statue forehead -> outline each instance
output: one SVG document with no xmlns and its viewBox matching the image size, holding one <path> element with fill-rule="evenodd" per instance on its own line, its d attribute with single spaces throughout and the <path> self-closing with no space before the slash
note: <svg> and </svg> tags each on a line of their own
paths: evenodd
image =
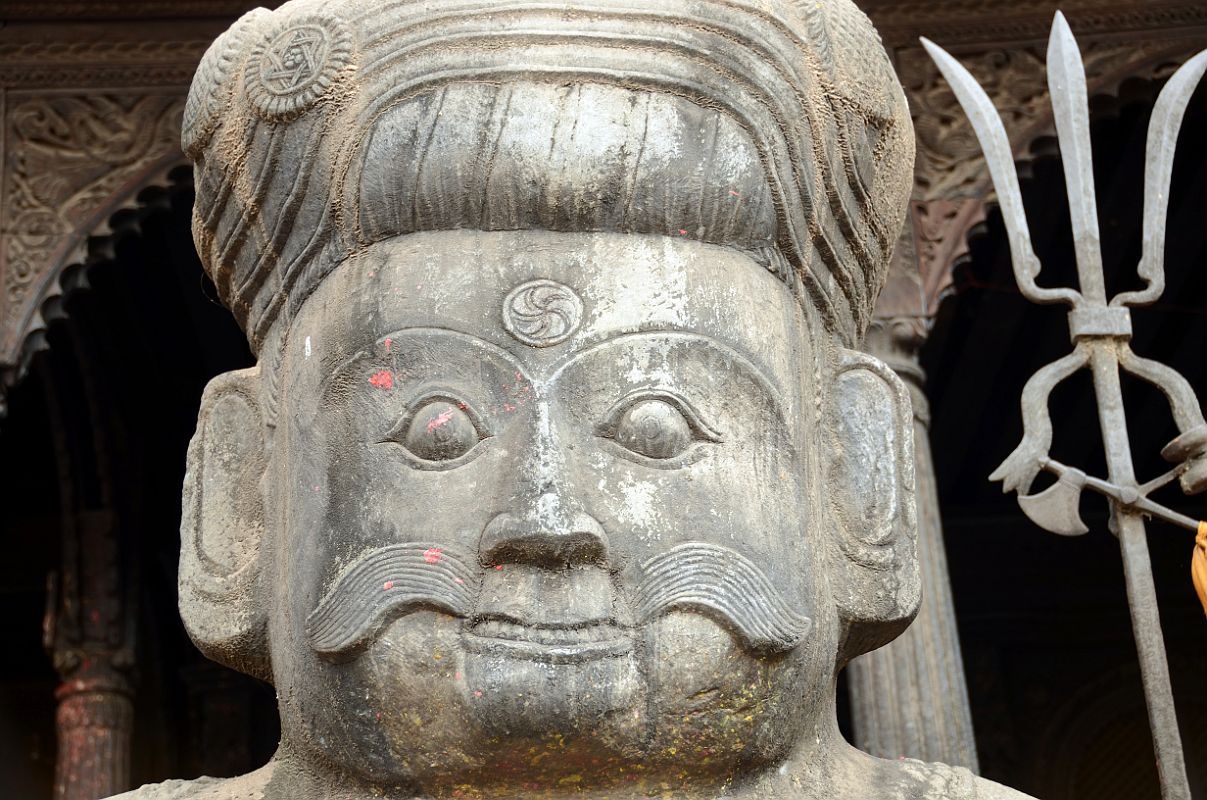
<svg viewBox="0 0 1207 800">
<path fill-rule="evenodd" d="M 751 362 L 780 391 L 790 391 L 806 360 L 802 357 L 810 347 L 803 309 L 784 283 L 745 255 L 728 248 L 668 237 L 589 233 L 451 231 L 408 235 L 378 244 L 337 268 L 306 302 L 289 331 L 288 360 L 316 367 L 319 379 L 383 336 L 408 328 L 445 329 L 479 339 L 512 355 L 518 363 L 535 366 L 625 335 L 647 331 L 680 331 L 700 335 L 702 345 L 730 349 Z"/>
</svg>

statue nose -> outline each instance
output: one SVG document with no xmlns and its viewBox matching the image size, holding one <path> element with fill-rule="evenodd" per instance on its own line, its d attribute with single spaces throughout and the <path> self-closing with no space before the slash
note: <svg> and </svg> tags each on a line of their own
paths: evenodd
<svg viewBox="0 0 1207 800">
<path fill-rule="evenodd" d="M 556 494 L 541 494 L 531 512 L 518 515 L 505 512 L 497 515 L 488 523 L 481 536 L 479 550 L 481 562 L 487 567 L 505 564 L 526 564 L 554 569 L 573 565 L 596 564 L 606 567 L 608 560 L 608 540 L 602 525 L 591 515 L 581 512 L 569 512 L 561 508 Z"/>
</svg>

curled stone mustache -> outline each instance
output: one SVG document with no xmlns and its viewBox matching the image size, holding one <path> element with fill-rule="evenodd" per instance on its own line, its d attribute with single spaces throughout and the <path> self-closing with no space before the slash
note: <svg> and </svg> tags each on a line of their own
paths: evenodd
<svg viewBox="0 0 1207 800">
<path fill-rule="evenodd" d="M 759 567 L 741 554 L 721 546 L 699 543 L 687 543 L 675 547 L 646 561 L 642 569 L 644 576 L 637 590 L 637 618 L 644 623 L 673 610 L 692 610 L 719 617 L 729 625 L 745 647 L 753 652 L 773 654 L 794 649 L 811 630 L 812 619 L 795 611 Z"/>
<path fill-rule="evenodd" d="M 439 610 L 459 618 L 468 618 L 472 613 L 483 576 L 474 556 L 449 546 L 426 542 L 411 542 L 383 547 L 362 555 L 343 572 L 307 619 L 306 632 L 312 650 L 324 657 L 338 661 L 364 649 L 392 620 L 424 607 Z M 813 620 L 795 610 L 756 564 L 733 550 L 712 544 L 686 542 L 651 558 L 642 565 L 642 577 L 633 594 L 637 625 L 644 625 L 673 610 L 691 611 L 717 618 L 734 633 L 741 645 L 755 654 L 776 654 L 794 649 L 809 634 Z"/>
<path fill-rule="evenodd" d="M 306 632 L 312 649 L 324 656 L 339 657 L 361 649 L 392 619 L 423 607 L 434 608 L 456 617 L 467 617 L 471 611 L 480 585 L 480 570 L 469 566 L 476 562 L 473 558 L 452 548 L 424 542 L 409 542 L 376 549 L 361 556 L 346 569 L 307 619 Z"/>
</svg>

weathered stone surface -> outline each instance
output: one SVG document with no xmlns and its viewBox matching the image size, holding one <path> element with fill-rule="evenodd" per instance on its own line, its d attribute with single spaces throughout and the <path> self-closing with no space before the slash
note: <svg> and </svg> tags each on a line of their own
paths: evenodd
<svg viewBox="0 0 1207 800">
<path fill-rule="evenodd" d="M 878 359 L 853 351 L 871 314 L 910 193 L 913 138 L 903 96 L 872 27 L 850 2 L 609 1 L 548 7 L 506 2 L 348 2 L 291 2 L 275 12 L 252 12 L 213 46 L 198 73 L 183 128 L 184 147 L 197 164 L 196 238 L 204 263 L 261 357 L 256 369 L 221 376 L 207 388 L 186 474 L 180 581 L 182 616 L 195 642 L 212 658 L 274 682 L 282 716 L 282 746 L 269 767 L 239 780 L 143 788 L 132 797 L 262 798 L 1007 798 L 963 769 L 873 758 L 842 742 L 835 719 L 835 675 L 852 658 L 894 639 L 919 606 L 912 406 L 902 381 Z"/>
</svg>

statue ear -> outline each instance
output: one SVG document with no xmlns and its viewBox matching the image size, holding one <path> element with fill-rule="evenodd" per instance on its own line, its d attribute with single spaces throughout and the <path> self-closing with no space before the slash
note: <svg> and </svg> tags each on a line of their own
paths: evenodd
<svg viewBox="0 0 1207 800">
<path fill-rule="evenodd" d="M 260 557 L 266 518 L 260 483 L 268 460 L 260 401 L 260 371 L 257 367 L 219 375 L 208 384 L 203 395 L 197 429 L 189 446 L 183 496 L 179 582 L 180 612 L 191 639 L 210 659 L 265 680 L 271 680 L 266 633 L 267 613 L 259 589 L 261 568 Z"/>
<path fill-rule="evenodd" d="M 830 494 L 834 515 L 832 590 L 844 628 L 840 654 L 841 663 L 890 642 L 904 630 L 915 616 L 921 599 L 921 585 L 916 547 L 915 466 L 912 405 L 907 387 L 895 373 L 882 362 L 864 353 L 842 350 L 829 402 L 829 429 L 834 440 L 829 467 Z"/>
</svg>

